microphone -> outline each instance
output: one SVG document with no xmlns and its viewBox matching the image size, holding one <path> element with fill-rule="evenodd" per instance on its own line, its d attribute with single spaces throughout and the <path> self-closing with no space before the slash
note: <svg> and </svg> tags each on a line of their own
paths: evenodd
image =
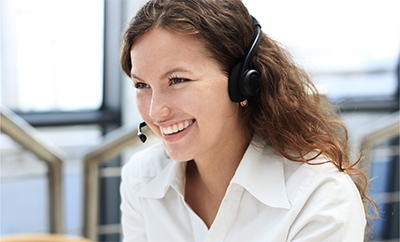
<svg viewBox="0 0 400 242">
<path fill-rule="evenodd" d="M 146 139 L 147 139 L 146 135 L 143 134 L 141 130 L 144 127 L 148 125 L 143 121 L 144 122 L 139 123 L 137 130 L 138 129 L 137 135 L 143 144 L 144 142 L 145 144 Z"/>
</svg>

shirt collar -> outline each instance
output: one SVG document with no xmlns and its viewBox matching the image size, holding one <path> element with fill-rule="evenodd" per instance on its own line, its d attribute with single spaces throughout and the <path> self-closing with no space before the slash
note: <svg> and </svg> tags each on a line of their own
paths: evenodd
<svg viewBox="0 0 400 242">
<path fill-rule="evenodd" d="M 254 141 L 250 144 L 231 182 L 240 185 L 261 202 L 271 207 L 289 209 L 290 205 L 287 195 L 284 173 L 283 160 L 284 158 L 271 148 L 265 148 L 261 149 L 254 145 Z"/>
<path fill-rule="evenodd" d="M 235 174 L 231 181 L 231 184 L 235 183 L 241 186 L 261 202 L 269 206 L 279 208 L 290 209 L 290 204 L 287 195 L 284 175 L 283 160 L 284 158 L 276 153 L 272 148 L 260 149 L 255 145 L 253 139 L 237 169 Z M 186 162 L 177 162 L 172 160 L 163 168 L 161 172 L 140 189 L 138 196 L 158 199 L 163 198 L 170 187 L 174 188 L 183 198 L 185 187 L 185 180 Z M 164 159 L 170 159 L 166 155 Z"/>
<path fill-rule="evenodd" d="M 172 160 L 165 166 L 162 171 L 149 182 L 142 187 L 139 191 L 138 196 L 158 199 L 163 198 L 170 187 L 174 188 L 181 196 L 184 196 L 185 182 L 185 178 L 186 162 L 179 162 Z M 171 159 L 166 156 L 165 159 Z"/>
</svg>

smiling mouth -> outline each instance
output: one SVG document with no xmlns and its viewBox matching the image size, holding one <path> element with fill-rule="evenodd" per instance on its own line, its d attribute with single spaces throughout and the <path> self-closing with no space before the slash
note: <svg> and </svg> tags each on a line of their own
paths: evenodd
<svg viewBox="0 0 400 242">
<path fill-rule="evenodd" d="M 186 121 L 176 124 L 173 125 L 165 128 L 161 127 L 160 128 L 161 133 L 165 135 L 175 134 L 176 133 L 180 132 L 184 130 L 192 124 L 196 120 L 187 121 L 186 119 Z"/>
</svg>

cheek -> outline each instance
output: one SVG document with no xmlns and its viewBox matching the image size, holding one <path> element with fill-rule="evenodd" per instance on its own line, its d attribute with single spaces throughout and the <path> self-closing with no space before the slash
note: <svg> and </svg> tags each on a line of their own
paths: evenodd
<svg viewBox="0 0 400 242">
<path fill-rule="evenodd" d="M 188 102 L 188 107 L 190 107 L 192 113 L 202 126 L 202 127 L 206 126 L 206 130 L 213 130 L 218 126 L 223 126 L 227 124 L 227 122 L 231 123 L 232 121 L 237 119 L 238 105 L 230 100 L 228 94 L 226 90 L 221 88 L 222 89 L 216 89 L 202 93 L 198 92 L 194 94 L 187 98 Z"/>
<path fill-rule="evenodd" d="M 137 108 L 142 118 L 153 131 L 155 131 L 155 130 L 151 122 L 151 120 L 149 116 L 150 109 L 151 99 L 146 96 L 148 95 L 141 95 L 144 93 L 137 93 L 136 96 L 136 102 Z"/>
<path fill-rule="evenodd" d="M 205 98 L 203 98 L 203 106 L 206 106 L 211 115 L 212 114 L 220 116 L 225 117 L 225 118 L 234 116 L 238 109 L 238 105 L 230 100 L 227 85 L 223 85 L 226 83 L 221 83 L 221 85 L 216 85 L 212 87 L 211 87 L 207 90 L 212 90 L 205 94 L 209 95 Z"/>
<path fill-rule="evenodd" d="M 136 103 L 138 110 L 140 114 L 144 120 L 148 119 L 149 109 L 149 105 L 150 105 L 146 98 L 142 95 L 138 93 L 136 93 Z"/>
</svg>

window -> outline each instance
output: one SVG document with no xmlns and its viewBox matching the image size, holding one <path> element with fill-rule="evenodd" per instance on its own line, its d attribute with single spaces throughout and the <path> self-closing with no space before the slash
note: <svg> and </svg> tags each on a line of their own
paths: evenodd
<svg viewBox="0 0 400 242">
<path fill-rule="evenodd" d="M 94 0 L 1 0 L 1 100 L 3 104 L 16 111 L 27 112 L 70 111 L 95 110 L 101 106 L 103 95 L 103 39 L 104 17 L 104 1 Z"/>
<path fill-rule="evenodd" d="M 298 63 L 302 65 L 312 74 L 314 82 L 324 90 L 329 98 L 335 101 L 352 98 L 384 99 L 390 96 L 393 98 L 398 87 L 397 78 L 395 70 L 398 63 L 400 39 L 400 16 L 398 12 L 399 4 L 396 0 L 373 1 L 343 0 L 326 2 L 314 0 L 298 1 L 293 0 L 285 1 L 259 1 L 245 0 L 244 2 L 249 9 L 250 13 L 260 21 L 264 32 L 285 45 L 294 56 Z"/>
</svg>

